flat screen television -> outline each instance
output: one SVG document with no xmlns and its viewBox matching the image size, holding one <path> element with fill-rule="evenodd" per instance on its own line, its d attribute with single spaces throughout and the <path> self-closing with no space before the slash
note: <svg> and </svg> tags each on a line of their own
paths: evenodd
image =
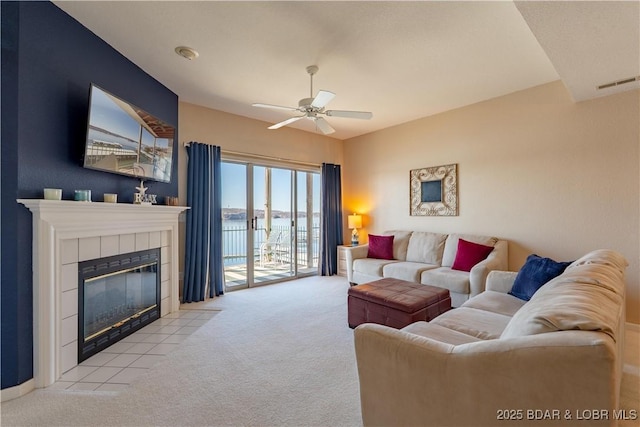
<svg viewBox="0 0 640 427">
<path fill-rule="evenodd" d="M 84 158 L 84 167 L 138 178 L 144 180 L 153 180 L 163 182 L 170 182 L 171 178 L 175 130 L 173 126 L 129 103 L 93 84 L 90 86 L 89 113 Z"/>
</svg>

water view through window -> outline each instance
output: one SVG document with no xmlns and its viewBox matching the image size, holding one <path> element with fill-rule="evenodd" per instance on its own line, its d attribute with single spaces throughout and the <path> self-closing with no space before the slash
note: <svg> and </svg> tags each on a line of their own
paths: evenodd
<svg viewBox="0 0 640 427">
<path fill-rule="evenodd" d="M 226 285 L 229 289 L 316 273 L 318 264 L 320 225 L 320 173 L 229 162 L 222 162 L 223 247 Z"/>
</svg>

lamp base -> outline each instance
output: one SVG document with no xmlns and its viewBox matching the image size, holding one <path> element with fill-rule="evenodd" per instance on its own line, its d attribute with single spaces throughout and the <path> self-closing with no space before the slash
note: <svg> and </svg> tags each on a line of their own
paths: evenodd
<svg viewBox="0 0 640 427">
<path fill-rule="evenodd" d="M 351 244 L 353 246 L 358 246 L 359 244 L 359 235 L 357 231 L 358 230 L 354 228 L 352 233 Z"/>
</svg>

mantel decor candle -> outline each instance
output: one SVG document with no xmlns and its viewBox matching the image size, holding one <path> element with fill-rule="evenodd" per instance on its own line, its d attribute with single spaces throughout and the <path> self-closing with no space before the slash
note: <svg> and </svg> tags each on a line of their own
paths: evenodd
<svg viewBox="0 0 640 427">
<path fill-rule="evenodd" d="M 74 195 L 74 200 L 77 201 L 91 202 L 91 190 L 75 190 Z"/>
<path fill-rule="evenodd" d="M 178 206 L 179 202 L 178 201 L 178 197 L 166 196 L 165 199 L 165 204 L 169 206 Z"/>
<path fill-rule="evenodd" d="M 53 188 L 44 188 L 44 199 L 51 200 L 61 200 L 62 196 L 62 191 L 61 189 Z"/>
<path fill-rule="evenodd" d="M 104 193 L 104 197 L 103 199 L 105 203 L 117 203 L 117 197 L 118 195 L 114 193 Z"/>
</svg>

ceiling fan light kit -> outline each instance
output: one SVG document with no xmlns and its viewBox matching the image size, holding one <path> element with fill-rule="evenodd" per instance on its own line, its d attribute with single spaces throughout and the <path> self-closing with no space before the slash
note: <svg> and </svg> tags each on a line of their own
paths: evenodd
<svg viewBox="0 0 640 427">
<path fill-rule="evenodd" d="M 310 77 L 310 97 L 301 99 L 298 103 L 298 107 L 288 107 L 269 104 L 257 103 L 252 104 L 254 107 L 302 112 L 303 115 L 293 117 L 268 127 L 268 129 L 277 129 L 297 121 L 304 118 L 314 121 L 317 129 L 326 135 L 336 132 L 325 119 L 318 115 L 360 119 L 372 119 L 372 112 L 340 110 L 325 110 L 325 106 L 336 96 L 331 91 L 319 90 L 316 96 L 313 98 L 313 75 L 316 74 L 319 68 L 315 65 L 311 65 L 305 68 Z"/>
</svg>

